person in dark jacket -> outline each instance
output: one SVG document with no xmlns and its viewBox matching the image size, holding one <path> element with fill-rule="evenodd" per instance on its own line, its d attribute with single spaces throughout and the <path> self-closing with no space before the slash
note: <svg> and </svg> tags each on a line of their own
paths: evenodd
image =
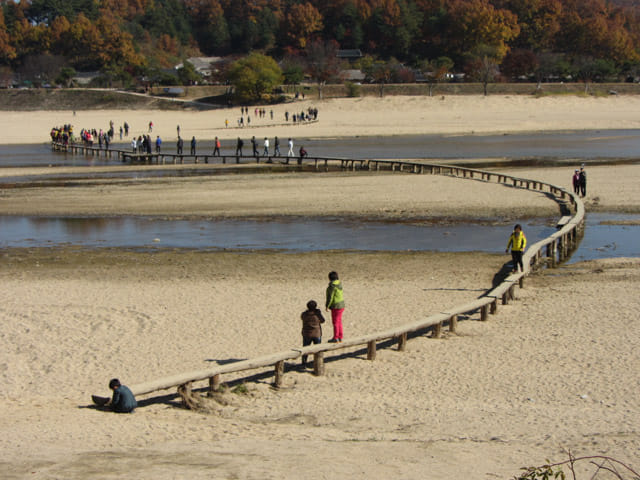
<svg viewBox="0 0 640 480">
<path fill-rule="evenodd" d="M 586 197 L 587 176 L 586 172 L 583 165 L 580 169 L 579 174 L 579 178 L 580 192 L 582 197 Z"/>
<path fill-rule="evenodd" d="M 303 146 L 301 146 L 299 150 L 298 166 L 302 164 L 302 160 L 308 155 L 306 150 L 305 150 Z"/>
<path fill-rule="evenodd" d="M 114 378 L 109 383 L 109 388 L 114 392 L 110 403 L 114 412 L 119 413 L 131 413 L 137 406 L 137 402 L 131 390 L 126 386 L 121 384 L 119 380 Z"/>
<path fill-rule="evenodd" d="M 310 300 L 307 304 L 307 310 L 301 314 L 302 328 L 303 348 L 312 344 L 321 344 L 322 332 L 321 324 L 325 322 L 325 320 L 321 312 L 317 307 L 317 302 Z M 302 366 L 307 369 L 307 355 L 302 355 Z"/>
</svg>

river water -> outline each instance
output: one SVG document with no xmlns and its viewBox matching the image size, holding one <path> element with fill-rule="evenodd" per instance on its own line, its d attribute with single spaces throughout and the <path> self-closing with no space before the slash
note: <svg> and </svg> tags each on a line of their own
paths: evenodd
<svg viewBox="0 0 640 480">
<path fill-rule="evenodd" d="M 640 130 L 610 130 L 604 131 L 590 130 L 546 133 L 527 133 L 503 135 L 407 135 L 386 137 L 302 138 L 294 138 L 296 148 L 303 144 L 310 156 L 345 158 L 411 159 L 416 158 L 456 159 L 509 159 L 516 162 L 543 162 L 579 159 L 591 162 L 620 160 L 629 161 L 640 161 Z M 0 145 L 0 167 L 21 166 L 62 166 L 105 165 L 117 163 L 115 159 L 109 160 L 92 156 L 86 157 L 68 154 L 52 154 L 48 143 L 31 145 Z M 228 155 L 234 154 L 237 132 L 228 139 L 222 139 L 222 153 Z M 198 142 L 198 153 L 212 153 L 213 145 L 210 140 Z M 115 140 L 110 148 L 129 150 L 129 144 Z M 169 141 L 165 141 L 163 150 L 169 153 L 175 153 L 175 148 Z M 245 147 L 245 154 L 249 154 L 249 147 Z"/>
<path fill-rule="evenodd" d="M 97 218 L 75 217 L 24 217 L 0 216 L 0 248 L 15 247 L 52 247 L 72 245 L 88 248 L 116 247 L 149 250 L 161 248 L 177 248 L 244 251 L 267 250 L 287 253 L 334 250 L 373 251 L 433 251 L 454 252 L 475 251 L 498 253 L 502 252 L 513 226 L 499 223 L 453 223 L 449 224 L 423 223 L 366 222 L 338 219 L 309 219 L 301 218 L 263 221 L 245 220 L 169 220 L 138 216 Z M 628 215 L 588 214 L 584 238 L 571 260 L 576 261 L 600 258 L 640 256 L 639 225 L 609 225 L 601 222 L 633 220 L 640 221 L 640 215 Z M 555 232 L 555 219 L 536 219 L 522 222 L 530 245 Z"/>
<path fill-rule="evenodd" d="M 512 226 L 500 223 L 455 223 L 444 225 L 439 223 L 365 222 L 335 219 L 297 219 L 260 221 L 236 220 L 166 220 L 144 217 L 94 218 L 65 218 L 0 216 L 0 248 L 75 245 L 87 248 L 114 247 L 141 249 L 172 248 L 189 248 L 213 250 L 269 250 L 285 252 L 298 252 L 332 250 L 383 251 L 468 251 L 501 252 Z M 499 135 L 478 135 L 456 136 L 432 135 L 327 139 L 303 139 L 305 147 L 312 155 L 349 158 L 457 158 L 510 159 L 510 164 L 551 164 L 576 160 L 596 163 L 637 162 L 636 152 L 640 152 L 640 130 L 615 130 Z M 588 214 L 584 239 L 570 261 L 627 256 L 640 256 L 639 226 L 602 224 L 607 221 L 640 220 L 640 215 Z M 104 165 L 115 164 L 117 160 L 66 154 L 53 154 L 47 143 L 35 145 L 14 145 L 0 146 L 0 168 L 20 166 Z M 555 219 L 547 218 L 524 222 L 524 228 L 531 244 L 555 231 Z M 33 178 L 4 178 L 1 184 L 30 182 Z M 204 152 L 213 147 L 202 141 L 198 148 Z M 128 148 L 126 144 L 115 142 L 112 148 Z M 223 142 L 223 153 L 231 154 L 232 145 L 226 148 Z"/>
</svg>

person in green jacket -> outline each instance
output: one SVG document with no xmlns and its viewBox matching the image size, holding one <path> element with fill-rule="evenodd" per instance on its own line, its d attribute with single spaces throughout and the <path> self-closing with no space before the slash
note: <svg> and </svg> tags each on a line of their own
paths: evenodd
<svg viewBox="0 0 640 480">
<path fill-rule="evenodd" d="M 513 232 L 509 238 L 506 252 L 508 252 L 511 246 L 511 251 L 513 264 L 513 268 L 512 272 L 514 273 L 518 272 L 518 266 L 523 273 L 524 271 L 522 256 L 526 247 L 526 238 L 523 232 L 520 224 L 516 224 Z"/>
<path fill-rule="evenodd" d="M 329 284 L 326 291 L 326 301 L 325 306 L 327 310 L 331 310 L 331 314 L 333 327 L 333 338 L 328 341 L 331 343 L 342 342 L 343 336 L 342 316 L 345 308 L 342 283 L 339 279 L 337 272 L 333 271 L 329 273 Z"/>
</svg>

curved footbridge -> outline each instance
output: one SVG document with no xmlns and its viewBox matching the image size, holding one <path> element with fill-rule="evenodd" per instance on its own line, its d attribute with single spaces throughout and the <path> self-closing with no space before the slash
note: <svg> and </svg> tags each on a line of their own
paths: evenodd
<svg viewBox="0 0 640 480">
<path fill-rule="evenodd" d="M 433 338 L 438 338 L 446 326 L 452 333 L 456 331 L 459 315 L 479 315 L 479 320 L 484 321 L 497 312 L 499 304 L 505 305 L 515 298 L 516 286 L 523 288 L 525 277 L 543 266 L 553 267 L 565 260 L 577 247 L 584 230 L 584 205 L 577 195 L 559 186 L 543 182 L 497 173 L 451 165 L 430 164 L 398 160 L 365 160 L 313 157 L 306 157 L 299 165 L 314 166 L 318 169 L 336 167 L 346 170 L 394 171 L 418 174 L 437 174 L 472 180 L 499 183 L 509 187 L 549 193 L 560 204 L 571 210 L 573 214 L 562 217 L 558 223 L 559 230 L 548 237 L 529 246 L 523 257 L 524 272 L 509 275 L 500 284 L 468 303 L 451 307 L 422 319 L 385 330 L 346 340 L 341 343 L 325 343 L 302 348 L 295 348 L 263 356 L 162 378 L 129 387 L 136 396 L 146 395 L 176 387 L 186 405 L 192 404 L 191 397 L 194 384 L 207 381 L 210 393 L 216 391 L 221 383 L 223 375 L 254 370 L 273 369 L 275 387 L 281 386 L 285 372 L 285 362 L 297 359 L 304 355 L 314 355 L 314 374 L 319 376 L 325 373 L 325 357 L 338 351 L 355 347 L 366 347 L 368 360 L 374 360 L 380 343 L 395 345 L 400 352 L 405 350 L 409 334 L 430 333 Z M 200 160 L 207 162 L 214 157 L 218 162 L 251 163 L 257 162 L 288 163 L 287 157 L 228 156 L 224 157 L 158 154 L 136 155 L 127 152 L 112 150 L 107 154 L 104 150 L 88 147 L 79 147 L 75 152 L 54 143 L 53 150 L 96 155 L 117 155 L 119 159 L 126 162 L 163 163 L 196 163 Z M 92 400 L 98 404 L 106 403 L 108 397 L 93 395 Z"/>
</svg>

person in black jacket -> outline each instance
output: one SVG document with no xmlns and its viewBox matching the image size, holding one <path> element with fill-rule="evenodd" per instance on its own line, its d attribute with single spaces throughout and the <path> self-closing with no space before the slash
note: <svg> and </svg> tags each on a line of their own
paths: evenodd
<svg viewBox="0 0 640 480">
<path fill-rule="evenodd" d="M 586 197 L 586 189 L 587 179 L 586 172 L 584 168 L 584 166 L 581 166 L 579 174 L 579 178 L 580 192 L 582 197 Z"/>
</svg>

